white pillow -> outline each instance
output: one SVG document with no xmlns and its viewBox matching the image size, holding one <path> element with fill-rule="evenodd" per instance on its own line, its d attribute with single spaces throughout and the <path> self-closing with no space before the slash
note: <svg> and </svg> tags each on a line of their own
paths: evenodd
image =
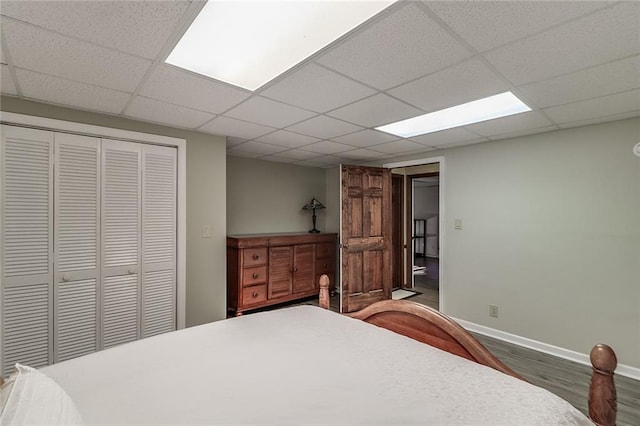
<svg viewBox="0 0 640 426">
<path fill-rule="evenodd" d="M 71 399 L 61 387 L 50 378 L 33 368 L 16 364 L 16 371 L 2 386 L 0 400 L 4 403 L 0 415 L 0 425 L 76 425 L 83 424 L 80 415 Z"/>
</svg>

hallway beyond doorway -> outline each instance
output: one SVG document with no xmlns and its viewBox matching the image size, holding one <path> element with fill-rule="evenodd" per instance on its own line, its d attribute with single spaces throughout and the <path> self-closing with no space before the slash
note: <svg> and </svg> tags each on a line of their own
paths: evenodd
<svg viewBox="0 0 640 426">
<path fill-rule="evenodd" d="M 417 274 L 414 275 L 415 290 L 421 293 L 410 299 L 416 302 L 428 306 L 439 311 L 439 258 L 423 257 L 415 257 L 415 265 L 418 266 L 425 267 L 423 273 Z"/>
</svg>

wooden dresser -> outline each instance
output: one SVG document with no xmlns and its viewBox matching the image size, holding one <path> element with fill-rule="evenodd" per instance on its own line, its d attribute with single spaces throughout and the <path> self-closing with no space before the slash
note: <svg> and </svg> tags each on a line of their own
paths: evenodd
<svg viewBox="0 0 640 426">
<path fill-rule="evenodd" d="M 228 310 L 233 315 L 241 315 L 243 312 L 271 305 L 317 295 L 319 291 L 319 277 L 323 274 L 327 274 L 333 287 L 335 273 L 337 234 L 333 233 L 307 234 L 295 233 L 290 234 L 268 234 L 227 236 L 227 292 Z"/>
</svg>

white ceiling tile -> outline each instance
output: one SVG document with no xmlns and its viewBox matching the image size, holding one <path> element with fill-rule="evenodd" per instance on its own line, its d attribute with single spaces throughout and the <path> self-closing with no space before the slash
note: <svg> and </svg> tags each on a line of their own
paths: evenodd
<svg viewBox="0 0 640 426">
<path fill-rule="evenodd" d="M 374 94 L 375 90 L 312 63 L 296 71 L 262 92 L 261 95 L 303 108 L 322 113 Z"/>
<path fill-rule="evenodd" d="M 637 117 L 640 117 L 640 110 L 632 112 L 617 114 L 606 116 L 600 116 L 594 119 L 583 120 L 560 124 L 559 127 L 564 128 L 569 128 L 601 123 L 620 120 Z"/>
<path fill-rule="evenodd" d="M 313 161 L 316 162 L 321 163 L 328 166 L 336 166 L 341 164 L 345 164 L 345 160 L 343 158 L 336 156 L 326 155 L 328 156 L 323 156 L 315 158 L 314 159 Z"/>
<path fill-rule="evenodd" d="M 442 149 L 446 149 L 465 146 L 472 145 L 489 141 L 486 139 L 475 139 L 475 140 L 452 142 L 439 145 L 436 147 L 438 150 Z"/>
<path fill-rule="evenodd" d="M 328 115 L 367 127 L 376 127 L 404 119 L 421 115 L 422 111 L 395 99 L 387 95 L 381 93 L 346 106 L 331 112 Z"/>
<path fill-rule="evenodd" d="M 490 136 L 501 135 L 514 132 L 550 126 L 553 124 L 538 111 L 532 111 L 505 117 L 499 118 L 469 125 L 465 126 L 466 129 L 481 136 Z"/>
<path fill-rule="evenodd" d="M 368 149 L 362 148 L 353 150 L 340 153 L 340 156 L 347 159 L 360 160 L 365 160 L 376 159 L 385 157 L 385 154 L 375 151 Z"/>
<path fill-rule="evenodd" d="M 300 149 L 293 149 L 277 153 L 278 157 L 291 159 L 296 160 L 310 160 L 318 157 L 320 154 L 302 150 Z"/>
<path fill-rule="evenodd" d="M 2 64 L 0 70 L 0 88 L 2 94 L 13 95 L 13 96 L 17 95 L 17 90 L 12 77 L 10 74 L 8 65 Z"/>
<path fill-rule="evenodd" d="M 346 122 L 322 115 L 320 115 L 289 127 L 288 130 L 324 139 L 328 139 L 362 130 L 362 128 Z"/>
<path fill-rule="evenodd" d="M 249 122 L 238 120 L 223 116 L 218 116 L 215 119 L 199 128 L 198 130 L 208 133 L 220 135 L 230 136 L 247 139 L 253 139 L 271 132 L 276 129 Z"/>
<path fill-rule="evenodd" d="M 265 156 L 259 159 L 266 161 L 277 162 L 281 163 L 292 164 L 299 161 L 291 158 L 283 157 L 276 155 L 268 155 L 270 156 Z"/>
<path fill-rule="evenodd" d="M 270 155 L 288 150 L 288 148 L 283 146 L 279 146 L 275 145 L 252 141 L 251 141 L 238 145 L 227 151 L 227 152 L 232 151 L 240 151 L 263 155 Z"/>
<path fill-rule="evenodd" d="M 531 84 L 520 87 L 519 90 L 531 103 L 540 108 L 554 106 L 588 99 L 633 89 L 640 87 L 640 55 L 586 69 L 578 72 Z"/>
<path fill-rule="evenodd" d="M 200 77 L 195 74 L 180 70 L 168 65 L 160 65 L 153 72 L 140 91 L 141 95 L 191 108 L 214 113 L 221 113 L 236 105 L 250 96 L 249 92 L 227 86 L 207 78 Z"/>
<path fill-rule="evenodd" d="M 117 90 L 132 92 L 136 87 L 151 64 L 150 61 L 96 46 L 88 43 L 6 19 L 2 19 L 2 31 L 9 50 L 12 54 L 12 61 L 14 66 L 24 68 L 67 79 Z"/>
<path fill-rule="evenodd" d="M 308 167 L 325 168 L 329 166 L 330 165 L 323 163 L 314 161 L 316 160 L 314 157 L 313 161 L 297 161 L 293 164 Z"/>
<path fill-rule="evenodd" d="M 456 1 L 430 1 L 425 4 L 433 11 L 457 33 L 478 51 L 484 51 L 536 33 L 550 27 L 580 16 L 607 5 L 610 2 L 592 1 L 584 1 L 580 2 L 572 1 L 470 1 L 466 2 Z"/>
<path fill-rule="evenodd" d="M 538 134 L 556 130 L 558 130 L 558 126 L 552 125 L 554 126 L 548 126 L 540 128 L 530 129 L 515 132 L 494 136 L 490 136 L 489 139 L 494 140 L 498 140 L 510 138 L 520 137 L 534 134 Z"/>
<path fill-rule="evenodd" d="M 26 70 L 16 69 L 17 77 L 24 97 L 56 104 L 71 106 L 75 108 L 106 112 L 113 114 L 119 114 L 125 106 L 131 95 L 127 93 L 112 90 L 45 75 Z"/>
<path fill-rule="evenodd" d="M 284 127 L 311 117 L 315 115 L 314 113 L 278 102 L 259 96 L 254 96 L 231 110 L 224 114 L 230 117 L 253 122 L 264 125 L 279 128 Z"/>
<path fill-rule="evenodd" d="M 347 144 L 357 147 L 367 147 L 399 139 L 397 136 L 375 130 L 367 129 L 343 136 L 331 138 L 334 141 Z"/>
<path fill-rule="evenodd" d="M 178 106 L 158 101 L 140 96 L 136 96 L 126 110 L 124 115 L 130 117 L 165 125 L 191 129 L 197 128 L 207 121 L 213 118 L 215 115 Z"/>
<path fill-rule="evenodd" d="M 428 150 L 426 146 L 409 140 L 403 139 L 370 147 L 371 150 L 394 155 L 398 154 L 402 154 L 415 153 Z"/>
<path fill-rule="evenodd" d="M 485 57 L 515 85 L 520 85 L 553 77 L 640 53 L 639 30 L 640 2 L 629 2 L 601 11 L 537 35 L 487 53 Z"/>
<path fill-rule="evenodd" d="M 411 140 L 429 146 L 437 146 L 449 143 L 465 141 L 480 141 L 478 140 L 486 141 L 487 139 L 471 132 L 463 128 L 455 128 L 436 132 L 410 138 Z"/>
<path fill-rule="evenodd" d="M 188 1 L 2 1 L 2 14 L 67 35 L 79 38 L 121 51 L 152 59 L 156 57 L 170 35 L 174 32 L 179 21 L 189 5 Z"/>
<path fill-rule="evenodd" d="M 544 109 L 545 113 L 558 124 L 578 121 L 595 119 L 616 114 L 628 113 L 640 110 L 640 90 L 634 90 L 569 104 Z"/>
<path fill-rule="evenodd" d="M 326 66 L 364 83 L 383 90 L 406 82 L 453 64 L 471 55 L 469 51 L 455 40 L 450 34 L 428 16 L 417 2 L 409 2 L 387 16 L 373 22 L 366 28 L 320 57 L 317 61 Z"/>
<path fill-rule="evenodd" d="M 391 90 L 388 93 L 404 101 L 429 112 L 450 107 L 507 91 L 511 87 L 479 60 L 474 58 Z"/>
<path fill-rule="evenodd" d="M 263 154 L 255 153 L 244 151 L 234 148 L 232 149 L 228 149 L 226 152 L 228 156 L 240 157 L 247 158 L 259 158 L 263 156 Z"/>
<path fill-rule="evenodd" d="M 302 135 L 284 130 L 278 130 L 278 131 L 256 138 L 257 141 L 289 147 L 290 148 L 296 148 L 307 145 L 321 140 L 318 138 Z"/>
<path fill-rule="evenodd" d="M 353 146 L 346 145 L 335 142 L 327 141 L 322 141 L 303 147 L 302 149 L 316 153 L 321 154 L 335 154 L 347 151 L 355 149 Z"/>
<path fill-rule="evenodd" d="M 234 137 L 226 137 L 226 146 L 228 149 L 236 146 L 245 142 L 247 142 L 247 140 L 245 139 Z"/>
</svg>

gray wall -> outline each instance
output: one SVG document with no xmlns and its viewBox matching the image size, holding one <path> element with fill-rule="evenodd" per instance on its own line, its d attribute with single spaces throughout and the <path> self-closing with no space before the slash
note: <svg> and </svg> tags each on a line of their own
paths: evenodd
<svg viewBox="0 0 640 426">
<path fill-rule="evenodd" d="M 417 186 L 414 191 L 414 217 L 417 219 L 426 219 L 434 215 L 438 215 L 439 211 L 439 193 L 438 186 L 433 186 L 429 187 L 423 186 Z"/>
<path fill-rule="evenodd" d="M 445 220 L 443 271 L 444 311 L 455 317 L 585 354 L 598 342 L 608 343 L 617 351 L 619 362 L 638 368 L 640 363 L 640 159 L 632 154 L 632 148 L 640 139 L 640 118 L 574 128 L 395 159 L 393 161 L 444 156 L 445 162 L 443 171 Z M 499 305 L 500 318 L 489 318 L 489 304 Z M 455 230 L 453 225 L 456 218 L 463 219 L 463 230 Z"/>
<path fill-rule="evenodd" d="M 119 117 L 81 111 L 22 100 L 10 97 L 1 97 L 0 109 L 4 111 L 142 132 L 181 138 L 187 140 L 187 241 L 186 284 L 186 325 L 190 326 L 226 318 L 226 210 L 225 205 L 226 171 L 226 146 L 225 139 L 221 137 L 129 120 Z M 201 227 L 206 224 L 212 226 L 212 238 L 201 239 Z"/>
<path fill-rule="evenodd" d="M 227 193 L 226 197 L 227 215 L 227 230 L 230 235 L 263 233 L 306 232 L 312 228 L 312 212 L 301 209 L 313 196 L 332 210 L 326 199 L 326 178 L 324 169 L 229 156 L 227 160 Z M 328 209 L 316 210 L 317 219 L 316 228 L 326 232 L 325 219 Z"/>
</svg>

